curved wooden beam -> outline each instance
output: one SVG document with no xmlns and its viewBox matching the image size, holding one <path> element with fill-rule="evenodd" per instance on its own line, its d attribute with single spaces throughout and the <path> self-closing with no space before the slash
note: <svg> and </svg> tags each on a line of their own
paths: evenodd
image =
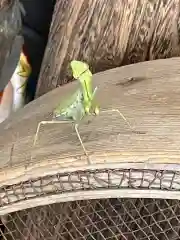
<svg viewBox="0 0 180 240">
<path fill-rule="evenodd" d="M 127 163 L 127 168 L 130 168 L 132 163 L 157 164 L 179 164 L 180 160 L 180 96 L 180 58 L 171 58 L 173 59 L 162 60 L 140 63 L 110 70 L 94 75 L 94 84 L 99 87 L 97 99 L 102 109 L 119 109 L 129 120 L 136 130 L 147 132 L 143 135 L 135 134 L 131 132 L 121 118 L 116 113 L 102 114 L 98 117 L 92 118 L 89 124 L 86 120 L 82 122 L 79 129 L 82 139 L 91 159 L 92 165 L 89 165 L 78 140 L 72 124 L 47 125 L 41 128 L 38 142 L 35 148 L 32 147 L 34 135 L 39 122 L 43 120 L 51 119 L 50 115 L 55 106 L 78 87 L 78 82 L 71 83 L 50 92 L 29 104 L 23 109 L 15 113 L 6 121 L 0 125 L 0 186 L 15 184 L 26 180 L 60 171 L 69 171 L 70 169 L 93 168 L 97 165 Z"/>
</svg>

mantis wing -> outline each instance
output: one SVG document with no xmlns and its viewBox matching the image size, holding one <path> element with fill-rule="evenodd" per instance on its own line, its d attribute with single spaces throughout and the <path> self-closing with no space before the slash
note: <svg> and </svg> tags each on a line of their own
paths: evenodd
<svg viewBox="0 0 180 240">
<path fill-rule="evenodd" d="M 62 120 L 62 119 L 66 120 L 71 119 L 78 120 L 76 118 L 77 113 L 76 113 L 79 109 L 80 106 L 83 107 L 82 104 L 82 92 L 78 89 L 74 94 L 70 95 L 56 107 L 53 113 L 53 118 L 57 118 Z"/>
</svg>

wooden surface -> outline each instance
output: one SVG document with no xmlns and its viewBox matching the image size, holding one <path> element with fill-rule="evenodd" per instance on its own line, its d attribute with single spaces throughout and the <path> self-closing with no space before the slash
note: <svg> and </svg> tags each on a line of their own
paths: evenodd
<svg viewBox="0 0 180 240">
<path fill-rule="evenodd" d="M 180 163 L 180 132 L 180 58 L 171 58 L 173 59 L 151 61 L 114 69 L 94 75 L 94 85 L 98 85 L 98 90 L 97 99 L 102 109 L 106 109 L 117 108 L 127 117 L 136 130 L 147 132 L 143 135 L 135 134 L 131 132 L 120 117 L 114 113 L 107 115 L 102 113 L 99 117 L 89 118 L 90 124 L 86 120 L 80 124 L 79 130 L 85 146 L 89 154 L 93 166 L 89 166 L 85 156 L 75 133 L 73 125 L 69 124 L 63 124 L 47 125 L 42 127 L 39 136 L 38 142 L 35 148 L 32 147 L 34 135 L 39 121 L 50 119 L 50 115 L 54 107 L 78 87 L 78 82 L 71 83 L 52 91 L 29 104 L 23 109 L 13 114 L 11 118 L 0 125 L 0 185 L 19 182 L 31 178 L 49 174 L 55 171 L 67 171 L 73 168 L 79 169 L 89 167 L 95 168 L 94 164 L 132 163 L 144 163 L 149 164 L 153 163 L 176 164 Z M 135 80 L 128 84 L 123 84 L 129 80 L 132 76 Z"/>
<path fill-rule="evenodd" d="M 72 80 L 67 69 L 69 62 L 74 59 L 86 61 L 91 67 L 94 73 L 133 63 L 142 62 L 148 60 L 169 58 L 171 57 L 180 56 L 180 46 L 179 42 L 180 36 L 179 25 L 180 21 L 179 0 L 148 0 L 144 1 L 136 0 L 100 0 L 57 0 L 55 7 L 48 41 L 38 83 L 36 97 L 40 96 L 57 87 Z"/>
</svg>

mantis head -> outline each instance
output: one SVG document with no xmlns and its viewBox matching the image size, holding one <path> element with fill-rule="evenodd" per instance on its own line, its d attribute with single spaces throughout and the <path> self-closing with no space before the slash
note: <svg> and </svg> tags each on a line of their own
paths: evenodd
<svg viewBox="0 0 180 240">
<path fill-rule="evenodd" d="M 87 63 L 75 60 L 73 60 L 73 62 L 72 60 L 70 64 L 72 71 L 73 76 L 75 79 L 79 79 L 83 73 L 84 73 L 89 70 L 89 66 L 88 65 Z M 91 73 L 89 73 L 92 77 L 92 73 L 89 71 Z"/>
<path fill-rule="evenodd" d="M 92 81 L 92 73 L 89 68 L 89 66 L 87 63 L 75 60 L 72 60 L 70 64 L 72 71 L 73 77 L 76 79 L 78 79 L 81 85 L 81 88 L 83 96 L 83 105 L 85 112 L 85 114 L 90 115 L 90 114 L 97 115 L 99 114 L 99 109 L 94 103 L 94 98 L 97 91 L 97 87 L 96 87 L 93 92 Z"/>
</svg>

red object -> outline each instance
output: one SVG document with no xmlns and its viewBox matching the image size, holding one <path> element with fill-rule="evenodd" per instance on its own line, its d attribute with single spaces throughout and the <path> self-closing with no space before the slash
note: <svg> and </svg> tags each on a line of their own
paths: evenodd
<svg viewBox="0 0 180 240">
<path fill-rule="evenodd" d="M 22 50 L 23 53 L 26 57 L 29 64 L 29 62 L 28 55 L 27 55 L 24 44 L 23 43 Z"/>
<path fill-rule="evenodd" d="M 0 102 L 1 104 L 1 100 L 3 95 L 3 91 L 1 92 L 0 93 Z"/>
</svg>

